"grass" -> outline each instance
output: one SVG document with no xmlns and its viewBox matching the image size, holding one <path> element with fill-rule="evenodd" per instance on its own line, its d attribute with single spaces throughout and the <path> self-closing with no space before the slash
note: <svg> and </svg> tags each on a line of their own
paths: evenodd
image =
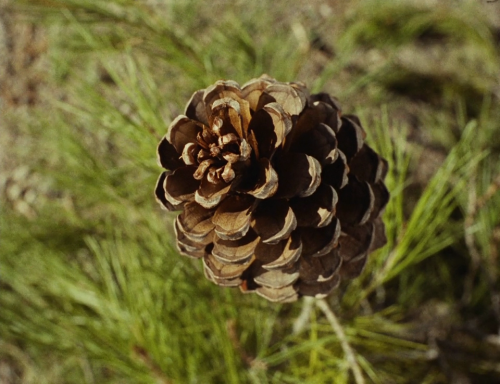
<svg viewBox="0 0 500 384">
<path fill-rule="evenodd" d="M 347 6 L 318 1 L 308 6 L 278 0 L 271 10 L 264 1 L 207 4 L 198 0 L 172 2 L 68 0 L 9 2 L 5 9 L 17 22 L 35 26 L 46 40 L 38 99 L 30 105 L 15 104 L 15 87 L 1 89 L 6 106 L 1 119 L 15 145 L 6 147 L 1 215 L 0 272 L 0 380 L 10 383 L 350 383 L 361 379 L 368 383 L 445 383 L 449 382 L 494 383 L 500 380 L 498 337 L 500 324 L 498 253 L 500 245 L 500 160 L 498 82 L 498 26 L 487 16 L 489 4 L 443 2 L 432 6 L 411 2 L 356 1 Z M 171 225 L 174 216 L 161 211 L 152 197 L 158 170 L 155 157 L 155 146 L 193 91 L 224 77 L 242 82 L 266 72 L 282 81 L 302 80 L 314 89 L 337 94 L 345 111 L 360 114 L 371 145 L 389 161 L 390 170 L 386 181 L 392 197 L 385 213 L 388 244 L 372 255 L 361 277 L 342 287 L 328 300 L 346 336 L 333 331 L 322 311 L 302 301 L 278 306 L 231 289 L 221 289 L 206 281 L 200 264 L 176 254 Z M 343 343 L 348 343 L 360 371 L 355 378 Z M 304 306 L 305 322 L 292 332 Z"/>
</svg>

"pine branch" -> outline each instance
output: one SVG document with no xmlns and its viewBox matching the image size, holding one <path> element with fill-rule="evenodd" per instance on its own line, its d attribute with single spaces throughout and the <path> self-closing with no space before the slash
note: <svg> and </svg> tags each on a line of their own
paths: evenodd
<svg viewBox="0 0 500 384">
<path fill-rule="evenodd" d="M 320 299 L 316 301 L 316 304 L 325 315 L 331 326 L 337 336 L 339 340 L 346 357 L 346 359 L 353 373 L 356 384 L 364 384 L 365 382 L 364 378 L 362 374 L 361 369 L 356 359 L 355 354 L 353 350 L 347 340 L 346 336 L 340 323 L 328 304 L 324 299 Z"/>
</svg>

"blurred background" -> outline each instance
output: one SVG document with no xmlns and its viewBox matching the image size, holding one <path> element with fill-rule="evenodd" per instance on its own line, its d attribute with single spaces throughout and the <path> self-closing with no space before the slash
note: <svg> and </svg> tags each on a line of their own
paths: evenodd
<svg viewBox="0 0 500 384">
<path fill-rule="evenodd" d="M 275 305 L 255 296 L 217 287 L 204 279 L 201 263 L 179 256 L 172 240 L 173 215 L 160 211 L 152 193 L 160 169 L 156 164 L 156 145 L 195 90 L 204 88 L 219 79 L 232 79 L 242 84 L 265 73 L 281 81 L 303 81 L 315 92 L 326 91 L 338 97 L 345 113 L 358 113 L 368 134 L 368 142 L 388 159 L 391 168 L 386 181 L 392 196 L 385 213 L 388 245 L 371 255 L 362 277 L 341 288 L 328 300 L 339 318 L 367 383 L 500 383 L 500 192 L 500 1 L 409 1 L 259 0 L 248 1 L 156 0 L 0 0 L 0 383 L 162 383 L 349 383 L 354 381 L 339 341 L 321 312 L 303 302 Z"/>
</svg>

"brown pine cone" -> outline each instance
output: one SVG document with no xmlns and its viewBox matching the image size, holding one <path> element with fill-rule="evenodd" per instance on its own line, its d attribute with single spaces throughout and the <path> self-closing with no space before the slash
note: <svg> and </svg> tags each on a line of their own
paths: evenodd
<svg viewBox="0 0 500 384">
<path fill-rule="evenodd" d="M 178 249 L 182 254 L 196 258 L 202 258 L 206 277 L 217 285 L 231 287 L 239 286 L 243 292 L 255 292 L 269 300 L 277 302 L 290 302 L 303 295 L 325 297 L 339 285 L 341 279 L 352 279 L 360 274 L 371 251 L 386 243 L 384 225 L 380 216 L 390 197 L 383 180 L 387 172 L 387 162 L 364 143 L 365 134 L 356 116 L 342 115 L 337 101 L 326 93 L 311 95 L 303 83 L 282 83 L 266 76 L 246 82 L 241 88 L 235 81 L 219 81 L 206 89 L 195 92 L 187 105 L 185 113 L 174 120 L 158 147 L 158 162 L 167 170 L 159 177 L 155 192 L 157 200 L 168 210 L 182 210 L 175 222 Z"/>
</svg>

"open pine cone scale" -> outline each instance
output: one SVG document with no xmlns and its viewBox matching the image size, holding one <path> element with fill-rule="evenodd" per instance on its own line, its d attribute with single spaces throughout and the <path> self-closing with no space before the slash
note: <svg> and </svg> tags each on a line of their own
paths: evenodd
<svg viewBox="0 0 500 384">
<path fill-rule="evenodd" d="M 240 86 L 235 81 L 219 81 L 205 90 L 196 91 L 186 106 L 185 114 L 175 118 L 158 147 L 158 163 L 167 170 L 160 175 L 155 192 L 157 200 L 166 210 L 182 210 L 174 222 L 178 248 L 182 254 L 195 258 L 202 258 L 206 277 L 219 286 L 240 287 L 243 292 L 255 292 L 271 301 L 282 302 L 294 301 L 301 295 L 323 297 L 334 291 L 342 279 L 352 279 L 361 273 L 369 253 L 385 244 L 384 225 L 380 217 L 390 196 L 383 182 L 387 171 L 387 162 L 364 143 L 365 133 L 356 116 L 342 115 L 338 101 L 326 94 L 309 95 L 306 87 L 300 83 L 281 83 L 265 75 Z"/>
</svg>

